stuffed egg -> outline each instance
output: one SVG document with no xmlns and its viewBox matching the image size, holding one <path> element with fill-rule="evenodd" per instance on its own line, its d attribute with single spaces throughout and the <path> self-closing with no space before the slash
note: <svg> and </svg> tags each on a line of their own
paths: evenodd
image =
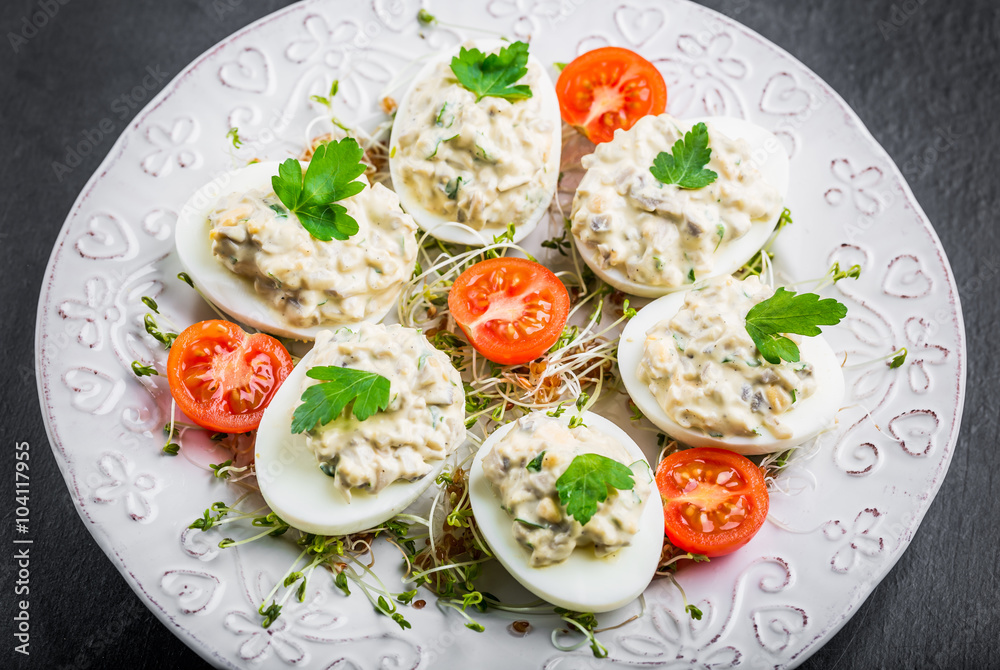
<svg viewBox="0 0 1000 670">
<path fill-rule="evenodd" d="M 493 431 L 478 451 L 470 471 L 470 498 L 478 528 L 501 564 L 527 589 L 555 605 L 578 611 L 603 612 L 623 606 L 643 592 L 653 576 L 660 559 L 663 540 L 663 511 L 648 461 L 634 441 L 612 422 L 588 411 L 577 417 L 583 424 L 569 428 L 570 416 L 554 418 L 539 410 Z M 632 476 L 616 483 L 625 487 L 608 486 L 605 500 L 597 504 L 583 524 L 577 519 L 583 515 L 572 498 L 564 505 L 559 488 L 572 485 L 588 462 L 606 465 L 612 460 L 618 473 Z"/>
<path fill-rule="evenodd" d="M 514 242 L 528 235 L 545 213 L 555 192 L 559 171 L 561 147 L 561 120 L 555 89 L 543 65 L 534 57 L 527 55 L 527 45 L 522 42 L 508 43 L 497 40 L 481 40 L 432 57 L 419 73 L 399 104 L 392 128 L 389 163 L 393 186 L 406 210 L 424 230 L 443 241 L 471 245 L 487 245 L 511 223 L 515 229 Z M 479 96 L 463 84 L 451 67 L 453 58 L 493 57 L 502 50 L 526 60 L 525 73 L 512 85 L 530 88 L 530 97 Z"/>
<path fill-rule="evenodd" d="M 419 331 L 400 326 L 363 323 L 353 327 L 318 333 L 315 346 L 295 367 L 265 411 L 257 433 L 255 449 L 256 472 L 262 496 L 273 511 L 286 522 L 303 531 L 327 535 L 345 534 L 372 528 L 402 511 L 433 483 L 448 458 L 465 439 L 465 398 L 461 379 L 446 354 L 434 349 Z M 306 375 L 308 371 L 326 367 L 347 368 L 384 377 L 389 383 L 388 406 L 360 421 L 349 407 L 330 423 L 319 423 L 300 433 L 292 433 L 297 408 L 304 404 L 304 391 L 317 384 L 328 383 Z"/>
<path fill-rule="evenodd" d="M 365 183 L 362 191 L 339 202 L 358 225 L 359 231 L 345 240 L 322 240 L 315 238 L 273 192 L 272 177 L 279 174 L 277 161 L 252 164 L 224 175 L 201 187 L 185 205 L 178 219 L 175 238 L 180 262 L 204 296 L 233 317 L 265 332 L 297 339 L 311 340 L 323 329 L 365 321 L 378 322 L 390 311 L 404 285 L 412 275 L 416 259 L 416 223 L 400 207 L 394 192 L 380 185 L 369 186 L 364 175 L 357 178 Z"/>
<path fill-rule="evenodd" d="M 592 154 L 581 159 L 586 172 L 575 193 L 570 226 L 582 258 L 601 279 L 626 293 L 646 297 L 656 297 L 700 284 L 713 277 L 729 275 L 746 262 L 763 246 L 779 221 L 788 187 L 789 161 L 782 146 L 773 134 L 751 122 L 727 117 L 681 120 L 665 114 L 640 118 L 629 131 L 616 131 L 613 140 L 599 145 Z M 680 142 L 691 150 L 698 140 L 698 123 L 705 123 L 710 158 L 703 168 L 717 174 L 713 182 L 703 186 L 683 188 L 676 183 L 664 183 L 650 171 L 661 152 L 683 163 L 682 157 L 674 155 Z"/>
<path fill-rule="evenodd" d="M 726 448 L 745 455 L 771 453 L 799 445 L 830 427 L 843 402 L 845 385 L 839 361 L 822 335 L 803 337 L 788 335 L 799 347 L 800 361 L 771 364 L 762 357 L 746 328 L 746 314 L 753 306 L 771 297 L 775 291 L 754 276 L 741 281 L 730 276 L 713 281 L 703 288 L 664 296 L 643 308 L 627 323 L 620 340 L 618 354 L 620 371 L 629 395 L 645 416 L 667 434 L 691 446 Z"/>
</svg>

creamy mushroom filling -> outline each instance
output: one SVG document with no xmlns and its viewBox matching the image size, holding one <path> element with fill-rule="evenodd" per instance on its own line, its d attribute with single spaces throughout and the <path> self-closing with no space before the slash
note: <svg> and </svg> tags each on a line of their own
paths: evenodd
<svg viewBox="0 0 1000 670">
<path fill-rule="evenodd" d="M 766 429 L 779 439 L 791 437 L 791 432 L 780 420 L 781 415 L 793 409 L 796 403 L 811 395 L 816 387 L 812 365 L 806 361 L 771 364 L 761 357 L 745 327 L 747 313 L 755 305 L 771 297 L 773 290 L 752 276 L 742 281 L 729 277 L 716 281 L 705 288 L 689 292 L 683 307 L 671 318 L 659 322 L 647 332 L 642 359 L 638 369 L 638 379 L 646 384 L 667 416 L 680 426 L 701 430 L 714 437 L 753 436 Z M 788 335 L 793 341 L 800 342 L 800 336 Z"/>
<path fill-rule="evenodd" d="M 528 71 L 518 82 L 532 88 L 533 97 L 511 101 L 487 95 L 477 102 L 476 95 L 459 84 L 447 63 L 440 63 L 429 76 L 416 83 L 404 111 L 396 116 L 398 138 L 394 156 L 403 183 L 395 187 L 408 189 L 426 210 L 477 229 L 522 224 L 549 198 L 558 175 L 548 169 L 551 154 L 561 149 L 555 145 L 553 121 L 545 117 L 541 95 L 538 89 L 541 73 L 538 64 L 529 60 Z"/>
<path fill-rule="evenodd" d="M 751 159 L 751 150 L 747 141 L 730 139 L 707 122 L 711 160 L 705 167 L 718 173 L 718 179 L 704 188 L 686 189 L 674 184 L 662 184 L 649 170 L 660 151 L 670 153 L 675 142 L 683 137 L 689 125 L 666 115 L 642 117 L 630 130 L 617 132 L 612 141 L 598 145 L 594 153 L 581 159 L 586 171 L 574 198 L 571 230 L 579 240 L 594 247 L 600 267 L 620 269 L 632 282 L 651 286 L 680 287 L 712 273 L 717 252 L 746 234 L 754 222 L 775 220 L 783 207 L 779 191 L 764 180 Z"/>
<path fill-rule="evenodd" d="M 484 473 L 498 494 L 503 507 L 514 520 L 512 528 L 514 538 L 531 552 L 530 563 L 535 568 L 565 561 L 579 546 L 593 546 L 596 555 L 605 556 L 629 544 L 638 530 L 643 501 L 649 494 L 648 477 L 641 474 L 634 477 L 635 487 L 629 490 L 611 490 L 606 501 L 599 503 L 596 514 L 584 525 L 568 515 L 558 496 L 556 482 L 577 455 L 589 453 L 599 454 L 627 465 L 633 460 L 623 446 L 612 437 L 585 426 L 570 428 L 558 419 L 532 415 L 520 419 L 483 460 Z"/>
<path fill-rule="evenodd" d="M 400 208 L 397 196 L 390 190 L 378 184 L 340 202 L 359 225 L 360 231 L 346 240 L 323 241 L 313 238 L 273 192 L 262 189 L 226 195 L 209 215 L 213 255 L 229 270 L 253 281 L 256 292 L 281 312 L 289 324 L 299 327 L 353 323 L 387 311 L 412 273 L 416 257 L 415 222 Z"/>
<path fill-rule="evenodd" d="M 465 438 L 465 400 L 461 377 L 445 354 L 433 348 L 420 331 L 396 325 L 389 326 L 363 323 L 353 330 L 322 331 L 318 334 L 311 366 L 336 366 L 376 373 L 390 380 L 390 400 L 388 408 L 361 421 L 348 414 L 306 433 L 306 442 L 316 455 L 321 468 L 345 492 L 355 489 L 377 492 L 397 480 L 414 481 L 429 473 L 436 462 L 451 454 Z M 303 385 L 302 391 L 317 381 L 309 379 Z"/>
</svg>

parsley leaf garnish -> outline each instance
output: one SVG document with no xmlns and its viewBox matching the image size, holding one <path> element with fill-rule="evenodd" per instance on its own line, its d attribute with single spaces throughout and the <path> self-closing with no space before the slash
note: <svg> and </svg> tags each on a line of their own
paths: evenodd
<svg viewBox="0 0 1000 670">
<path fill-rule="evenodd" d="M 708 146 L 708 134 L 707 127 L 703 122 L 699 122 L 679 140 L 674 144 L 671 154 L 660 152 L 656 157 L 650 171 L 656 179 L 665 184 L 676 184 L 683 189 L 696 189 L 704 187 L 714 182 L 718 176 L 716 172 L 703 168 L 710 162 L 711 150 Z"/>
<path fill-rule="evenodd" d="M 301 223 L 314 238 L 325 241 L 334 239 L 345 240 L 359 231 L 358 222 L 347 214 L 346 208 L 335 202 L 360 193 L 364 187 L 363 182 L 355 181 L 367 168 L 361 161 L 364 152 L 354 138 L 345 138 L 337 142 L 322 144 L 316 148 L 304 176 L 299 161 L 295 159 L 288 159 L 279 166 L 279 175 L 272 177 L 272 186 L 276 195 L 289 210 L 297 215 Z"/>
<path fill-rule="evenodd" d="M 581 525 L 585 525 L 597 512 L 598 503 L 603 502 L 608 498 L 610 488 L 628 490 L 634 487 L 633 473 L 628 467 L 612 459 L 598 454 L 587 453 L 576 456 L 565 471 L 556 481 L 556 487 L 561 504 L 565 506 L 568 514 L 576 519 Z"/>
<path fill-rule="evenodd" d="M 356 420 L 363 421 L 377 412 L 387 408 L 390 400 L 390 383 L 388 379 L 376 373 L 334 366 L 318 366 L 307 370 L 307 376 L 323 382 L 308 387 L 301 396 L 302 403 L 294 410 L 291 433 L 301 433 L 312 429 L 318 424 L 327 424 L 339 417 L 349 403 L 353 401 L 352 412 Z"/>
<path fill-rule="evenodd" d="M 533 97 L 529 85 L 513 85 L 527 73 L 528 45 L 518 40 L 496 53 L 487 55 L 475 48 L 471 49 L 461 48 L 458 56 L 453 57 L 450 66 L 452 71 L 462 86 L 476 95 L 478 103 L 483 97 L 491 96 L 514 100 Z"/>
<path fill-rule="evenodd" d="M 821 334 L 820 325 L 836 325 L 847 315 L 847 307 L 833 298 L 822 299 L 815 293 L 797 294 L 780 286 L 773 296 L 759 303 L 749 310 L 746 319 L 746 329 L 763 357 L 772 364 L 779 364 L 781 359 L 792 362 L 799 362 L 799 350 L 796 344 L 781 333 L 791 333 L 807 336 L 815 336 Z"/>
</svg>

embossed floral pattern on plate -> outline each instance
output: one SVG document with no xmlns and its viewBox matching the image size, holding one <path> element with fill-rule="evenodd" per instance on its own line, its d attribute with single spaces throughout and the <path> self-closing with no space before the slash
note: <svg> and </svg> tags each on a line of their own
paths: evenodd
<svg viewBox="0 0 1000 670">
<path fill-rule="evenodd" d="M 778 242 L 778 270 L 789 279 L 806 279 L 833 261 L 862 267 L 862 278 L 830 290 L 850 308 L 849 318 L 829 335 L 832 343 L 851 363 L 876 360 L 905 345 L 911 354 L 895 371 L 881 362 L 847 370 L 848 398 L 836 429 L 822 437 L 820 456 L 794 466 L 772 495 L 773 524 L 739 554 L 681 570 L 677 579 L 706 616 L 699 622 L 686 617 L 678 591 L 662 580 L 649 585 L 645 616 L 605 636 L 610 667 L 747 667 L 796 665 L 829 638 L 897 561 L 940 485 L 954 449 L 964 393 L 965 339 L 954 280 L 935 235 L 898 171 L 839 97 L 801 64 L 735 22 L 681 0 L 495 0 L 461 3 L 379 0 L 362 3 L 310 0 L 260 20 L 200 57 L 137 116 L 74 205 L 53 252 L 38 309 L 36 374 L 49 436 L 76 506 L 99 543 L 155 614 L 199 654 L 218 667 L 399 668 L 453 667 L 458 658 L 484 668 L 508 668 L 511 649 L 525 667 L 576 668 L 591 660 L 585 653 L 557 653 L 542 622 L 527 637 L 510 638 L 505 617 L 485 615 L 486 634 L 476 635 L 433 606 L 407 613 L 413 630 L 400 631 L 359 596 L 346 598 L 321 578 L 311 582 L 306 599 L 265 632 L 255 612 L 264 582 L 284 573 L 297 551 L 281 542 L 219 551 L 220 534 L 185 529 L 213 501 L 237 496 L 200 469 L 199 459 L 161 456 L 162 426 L 171 404 L 161 377 L 135 379 L 129 363 L 163 366 L 165 352 L 143 331 L 141 295 L 152 295 L 179 324 L 209 316 L 192 291 L 175 279 L 172 229 L 188 195 L 213 175 L 252 158 L 279 159 L 296 153 L 308 139 L 307 124 L 324 110 L 308 96 L 325 95 L 334 79 L 341 81 L 333 112 L 348 121 L 371 125 L 383 118 L 376 105 L 387 91 L 399 96 L 414 57 L 479 34 L 457 26 L 479 26 L 513 38 L 528 38 L 543 64 L 569 60 L 576 54 L 608 43 L 636 49 L 661 68 L 670 88 L 670 110 L 681 115 L 728 114 L 749 119 L 775 131 L 793 162 L 789 205 L 797 219 Z M 420 26 L 414 16 L 422 6 L 449 25 Z M 224 134 L 238 124 L 245 146 L 233 149 Z M 607 620 L 613 623 L 638 611 L 635 603 Z"/>
</svg>

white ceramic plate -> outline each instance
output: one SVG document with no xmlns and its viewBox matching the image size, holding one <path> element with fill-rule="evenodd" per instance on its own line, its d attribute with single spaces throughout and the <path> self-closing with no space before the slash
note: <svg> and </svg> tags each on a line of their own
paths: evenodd
<svg viewBox="0 0 1000 670">
<path fill-rule="evenodd" d="M 335 113 L 357 123 L 375 124 L 380 91 L 393 81 L 402 84 L 416 71 L 413 56 L 454 45 L 473 34 L 448 28 L 419 29 L 416 0 L 355 3 L 315 0 L 290 7 L 253 24 L 203 55 L 163 90 L 124 133 L 75 203 L 51 256 L 39 304 L 36 349 L 40 396 L 50 440 L 76 506 L 97 541 L 151 610 L 193 649 L 218 667 L 455 667 L 459 661 L 482 668 L 505 668 L 514 654 L 522 667 L 580 668 L 590 661 L 589 649 L 566 654 L 551 647 L 551 622 L 539 621 L 525 638 L 511 638 L 503 615 L 482 616 L 488 632 L 476 635 L 433 606 L 406 613 L 414 628 L 403 632 L 360 597 L 342 598 L 325 579 L 312 580 L 304 604 L 291 603 L 268 632 L 259 627 L 256 605 L 296 554 L 280 542 L 219 551 L 220 532 L 189 531 L 185 527 L 214 500 L 234 498 L 227 486 L 196 469 L 221 458 L 207 447 L 174 459 L 158 454 L 170 400 L 162 378 L 136 379 L 129 370 L 130 361 L 162 362 L 164 354 L 143 332 L 141 295 L 151 295 L 180 324 L 212 314 L 174 276 L 180 269 L 172 248 L 175 214 L 196 188 L 235 163 L 225 132 L 236 125 L 246 141 L 236 158 L 282 159 L 302 150 L 308 121 L 323 111 L 308 99 L 340 79 Z M 602 636 L 611 656 L 601 667 L 656 667 L 680 662 L 713 667 L 796 665 L 838 630 L 902 554 L 947 472 L 961 416 L 965 376 L 965 339 L 955 283 L 938 239 L 898 171 L 843 101 L 803 65 L 756 34 L 708 10 L 681 1 L 559 2 L 492 1 L 487 3 L 423 3 L 450 24 L 490 27 L 513 39 L 532 37 L 532 51 L 545 63 L 569 60 L 579 53 L 608 43 L 636 49 L 659 66 L 668 82 L 671 113 L 681 117 L 725 115 L 745 117 L 777 133 L 792 158 L 789 204 L 796 219 L 778 243 L 779 269 L 791 280 L 816 276 L 834 260 L 863 266 L 862 278 L 831 291 L 851 309 L 843 326 L 830 330 L 831 345 L 861 362 L 906 345 L 910 357 L 897 371 L 879 364 L 847 372 L 848 403 L 836 432 L 827 435 L 817 456 L 787 472 L 772 500 L 772 521 L 753 542 L 735 555 L 685 569 L 677 578 L 706 616 L 699 622 L 686 618 L 677 591 L 660 580 L 646 590 L 647 612 L 640 620 Z M 633 430 L 652 458 L 651 434 Z M 634 606 L 605 619 L 611 623 L 636 611 Z"/>
</svg>

